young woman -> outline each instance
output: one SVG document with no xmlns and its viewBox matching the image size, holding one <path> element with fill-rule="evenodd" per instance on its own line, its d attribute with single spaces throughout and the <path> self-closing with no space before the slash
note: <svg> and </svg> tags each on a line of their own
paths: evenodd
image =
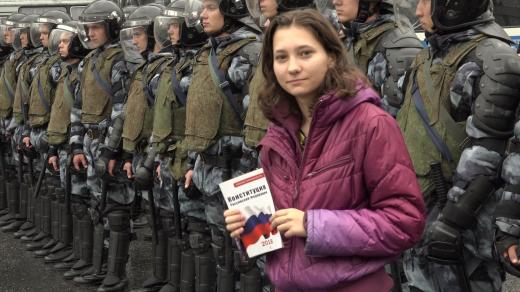
<svg viewBox="0 0 520 292">
<path fill-rule="evenodd" d="M 283 236 L 284 248 L 267 255 L 267 272 L 278 291 L 390 291 L 393 281 L 384 271 L 384 265 L 420 239 L 424 224 L 424 205 L 411 162 L 398 126 L 392 117 L 378 107 L 380 99 L 365 77 L 347 61 L 341 42 L 331 25 L 316 11 L 305 10 L 285 13 L 274 18 L 265 35 L 263 53 L 263 73 L 269 85 L 259 96 L 262 109 L 271 122 L 266 135 L 260 144 L 261 163 L 267 176 L 277 210 L 271 219 L 272 224 Z M 224 212 L 227 228 L 233 237 L 240 237 L 245 223 L 244 218 L 237 209 Z"/>
</svg>

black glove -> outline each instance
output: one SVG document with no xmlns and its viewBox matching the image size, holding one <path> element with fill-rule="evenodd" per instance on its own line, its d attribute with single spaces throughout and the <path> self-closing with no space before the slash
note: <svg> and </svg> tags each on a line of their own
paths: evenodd
<svg viewBox="0 0 520 292">
<path fill-rule="evenodd" d="M 519 240 L 515 237 L 502 231 L 498 230 L 495 235 L 495 248 L 496 256 L 500 261 L 505 271 L 512 275 L 517 276 L 515 277 L 520 277 L 520 266 L 514 265 L 511 261 L 508 256 L 504 257 L 503 253 L 506 253 L 511 246 L 515 245 L 519 246 Z M 517 257 L 520 256 L 520 251 L 517 246 Z"/>
</svg>

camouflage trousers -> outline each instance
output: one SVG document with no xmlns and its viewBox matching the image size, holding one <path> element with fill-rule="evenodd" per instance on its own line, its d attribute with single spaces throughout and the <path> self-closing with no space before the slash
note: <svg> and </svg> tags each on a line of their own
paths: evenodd
<svg viewBox="0 0 520 292">
<path fill-rule="evenodd" d="M 46 166 L 47 162 L 45 158 L 46 157 L 46 153 L 41 152 L 45 150 L 46 146 L 43 145 L 47 139 L 47 133 L 46 128 L 42 127 L 43 128 L 32 129 L 30 133 L 30 142 L 36 151 L 40 153 L 39 159 L 33 159 L 34 166 L 34 170 L 39 174 L 42 170 L 42 166 L 45 172 L 45 175 L 47 183 L 52 182 L 52 184 L 57 186 L 60 185 L 61 175 L 50 172 Z"/>
<path fill-rule="evenodd" d="M 224 169 L 204 162 L 200 154 L 197 156 L 193 170 L 193 182 L 202 193 L 203 195 L 203 201 L 205 208 L 205 213 L 208 224 L 217 227 L 221 232 L 225 232 L 223 215 L 224 209 L 223 202 L 220 191 L 219 184 L 224 181 Z M 243 137 L 225 136 L 220 139 L 217 143 L 210 147 L 205 152 L 206 155 L 221 155 L 220 151 L 224 145 L 228 145 L 236 149 L 242 149 L 243 141 Z M 231 169 L 231 177 L 242 175 L 242 171 L 235 169 Z"/>
<path fill-rule="evenodd" d="M 59 149 L 59 157 L 60 179 L 62 188 L 66 189 L 66 176 L 70 169 L 71 158 L 68 152 L 63 149 Z M 71 174 L 71 194 L 78 196 L 85 196 L 88 192 L 86 184 L 86 177 L 79 175 Z"/>
<path fill-rule="evenodd" d="M 471 286 L 472 292 L 500 292 L 503 280 L 503 273 L 497 261 L 493 257 L 493 250 L 494 230 L 493 215 L 496 204 L 496 199 L 490 199 L 488 203 L 480 210 L 477 220 L 477 225 L 473 229 L 464 231 L 462 235 L 464 244 L 463 254 L 465 271 Z M 408 280 L 407 286 L 412 286 L 426 292 L 454 292 L 459 291 L 464 292 L 460 287 L 458 280 L 455 266 L 437 264 L 428 261 L 425 255 L 426 249 L 425 245 L 428 240 L 428 231 L 435 220 L 437 220 L 439 213 L 439 209 L 436 204 L 434 207 L 429 209 L 428 213 L 426 226 L 421 243 L 417 246 L 407 251 L 403 254 L 403 264 L 405 273 Z"/>
<path fill-rule="evenodd" d="M 101 155 L 100 140 L 99 138 L 93 139 L 85 134 L 83 150 L 88 162 L 87 175 L 86 183 L 88 191 L 93 199 L 94 199 L 99 203 L 102 195 L 101 191 L 102 185 L 102 180 L 97 174 L 95 168 L 95 162 L 99 160 Z M 107 186 L 107 199 L 121 205 L 128 205 L 132 203 L 136 194 L 133 189 L 128 187 L 127 181 L 125 183 L 126 174 L 122 174 L 122 168 L 121 161 L 117 161 L 115 168 L 115 172 L 119 172 L 120 174 L 117 178 L 118 181 L 114 182 L 110 182 Z"/>
<path fill-rule="evenodd" d="M 172 174 L 171 167 L 172 159 L 169 157 L 162 160 L 159 165 L 160 169 L 160 176 L 159 183 L 156 183 L 154 187 L 154 194 L 156 206 L 168 212 L 174 212 L 174 201 L 173 188 L 177 188 L 181 216 L 185 217 L 186 216 L 196 218 L 201 220 L 205 220 L 204 205 L 201 200 L 189 199 L 185 194 L 183 182 L 175 180 Z"/>
<path fill-rule="evenodd" d="M 12 136 L 11 137 L 11 150 L 12 156 L 11 161 L 13 165 L 17 164 L 19 160 L 19 155 L 18 150 L 20 145 L 22 141 L 22 131 L 23 131 L 21 127 L 16 127 Z"/>
<path fill-rule="evenodd" d="M 16 163 L 16 162 L 13 157 L 12 146 L 12 139 L 9 139 L 10 135 L 11 134 L 7 131 L 10 121 L 9 119 L 0 119 L 0 135 L 2 135 L 2 143 L 6 143 L 6 145 L 2 145 L 3 152 L 2 153 L 3 157 L 3 161 L 5 164 L 4 168 L 5 167 L 14 167 Z"/>
</svg>

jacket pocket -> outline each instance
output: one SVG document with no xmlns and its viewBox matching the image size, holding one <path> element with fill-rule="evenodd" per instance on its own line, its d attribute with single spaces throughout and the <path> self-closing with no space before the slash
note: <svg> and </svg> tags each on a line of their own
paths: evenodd
<svg viewBox="0 0 520 292">
<path fill-rule="evenodd" d="M 354 160 L 351 154 L 348 154 L 341 157 L 335 161 L 331 163 L 325 165 L 311 172 L 306 175 L 306 178 L 311 178 L 317 176 L 330 170 L 344 166 L 353 162 Z"/>
</svg>

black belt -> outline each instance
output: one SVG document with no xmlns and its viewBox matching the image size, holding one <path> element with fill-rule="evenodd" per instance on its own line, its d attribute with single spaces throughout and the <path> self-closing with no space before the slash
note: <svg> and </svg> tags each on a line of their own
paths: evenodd
<svg viewBox="0 0 520 292">
<path fill-rule="evenodd" d="M 103 136 L 103 131 L 102 131 L 98 129 L 89 129 L 86 131 L 86 135 L 91 139 L 94 140 L 99 138 Z"/>
<path fill-rule="evenodd" d="M 240 161 L 241 155 L 233 154 L 231 158 L 231 159 L 230 163 L 227 158 L 223 156 L 214 155 L 210 155 L 202 153 L 200 154 L 202 161 L 206 164 L 208 164 L 213 166 L 223 168 L 227 168 L 229 164 L 232 169 L 239 169 L 241 165 Z"/>
</svg>

